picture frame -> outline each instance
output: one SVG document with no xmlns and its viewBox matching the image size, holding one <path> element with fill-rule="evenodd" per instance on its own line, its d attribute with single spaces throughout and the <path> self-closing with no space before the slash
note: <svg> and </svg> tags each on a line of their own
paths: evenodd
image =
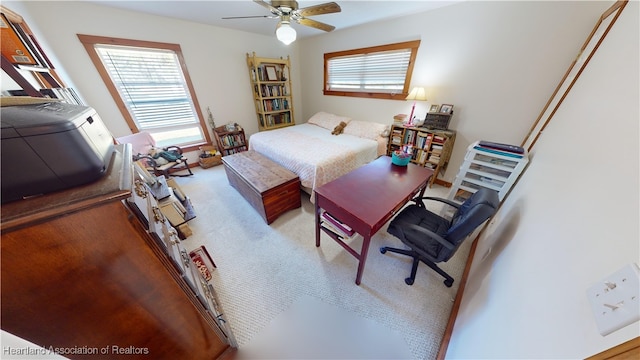
<svg viewBox="0 0 640 360">
<path fill-rule="evenodd" d="M 280 79 L 278 79 L 276 67 L 273 65 L 265 65 L 265 69 L 266 77 L 268 81 L 277 81 Z"/>
<path fill-rule="evenodd" d="M 206 246 L 201 246 L 190 252 L 189 254 L 193 262 L 203 277 L 207 282 L 212 279 L 212 275 L 213 269 L 217 267 L 205 247 Z"/>
<path fill-rule="evenodd" d="M 432 104 L 430 108 L 429 112 L 439 112 L 440 106 L 441 105 L 436 104 Z"/>
<path fill-rule="evenodd" d="M 443 113 L 448 113 L 448 114 L 452 113 L 453 109 L 453 105 L 449 104 L 442 104 L 442 106 L 440 108 L 440 112 Z"/>
</svg>

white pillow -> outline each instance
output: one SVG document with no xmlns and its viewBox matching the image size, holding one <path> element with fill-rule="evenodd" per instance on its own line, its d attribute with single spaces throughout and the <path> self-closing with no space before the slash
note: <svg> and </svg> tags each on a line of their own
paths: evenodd
<svg viewBox="0 0 640 360">
<path fill-rule="evenodd" d="M 363 121 L 353 120 L 348 125 L 344 130 L 344 134 L 347 134 L 369 139 L 376 140 L 381 137 L 383 132 L 389 127 L 388 125 L 379 123 Z"/>
<path fill-rule="evenodd" d="M 312 124 L 331 130 L 332 130 L 338 125 L 342 122 L 348 123 L 352 120 L 349 118 L 340 116 L 324 112 L 318 112 L 309 119 L 307 123 Z"/>
</svg>

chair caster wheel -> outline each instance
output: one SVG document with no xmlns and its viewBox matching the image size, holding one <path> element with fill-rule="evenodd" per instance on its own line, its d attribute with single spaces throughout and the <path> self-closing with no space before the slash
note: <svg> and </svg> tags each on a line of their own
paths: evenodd
<svg viewBox="0 0 640 360">
<path fill-rule="evenodd" d="M 385 247 L 381 247 L 379 250 L 381 254 L 385 254 L 387 250 L 386 249 Z"/>
<path fill-rule="evenodd" d="M 451 287 L 454 281 L 452 280 L 445 280 L 444 283 L 447 287 Z"/>
<path fill-rule="evenodd" d="M 408 285 L 412 285 L 414 283 L 414 279 L 410 278 L 406 278 L 405 281 L 406 284 Z"/>
</svg>

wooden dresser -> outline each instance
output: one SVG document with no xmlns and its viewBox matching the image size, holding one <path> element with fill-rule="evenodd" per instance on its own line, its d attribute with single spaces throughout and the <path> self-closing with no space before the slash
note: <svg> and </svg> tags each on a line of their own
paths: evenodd
<svg viewBox="0 0 640 360">
<path fill-rule="evenodd" d="M 73 359 L 121 358 L 186 359 L 215 359 L 233 352 L 234 337 L 216 319 L 217 300 L 212 288 L 201 279 L 173 229 L 164 218 L 142 182 L 133 180 L 130 145 L 118 145 L 107 173 L 100 181 L 64 191 L 3 205 L 1 224 L 1 328 L 6 331 L 46 348 L 60 349 L 69 352 L 61 355 Z"/>
</svg>

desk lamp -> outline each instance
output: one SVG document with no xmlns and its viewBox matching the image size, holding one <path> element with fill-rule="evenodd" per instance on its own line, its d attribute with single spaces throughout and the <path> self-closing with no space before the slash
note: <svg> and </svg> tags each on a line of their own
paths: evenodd
<svg viewBox="0 0 640 360">
<path fill-rule="evenodd" d="M 408 100 L 414 100 L 414 101 L 408 123 L 409 127 L 414 125 L 413 120 L 413 116 L 417 100 L 418 101 L 427 101 L 425 89 L 422 87 L 414 87 L 409 94 L 405 99 Z"/>
</svg>

